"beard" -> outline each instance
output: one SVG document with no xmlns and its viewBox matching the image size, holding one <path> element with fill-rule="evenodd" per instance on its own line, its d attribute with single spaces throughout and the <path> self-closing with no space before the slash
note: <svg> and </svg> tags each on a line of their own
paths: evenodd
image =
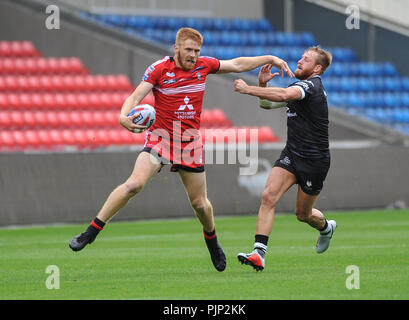
<svg viewBox="0 0 409 320">
<path fill-rule="evenodd" d="M 309 73 L 304 71 L 305 70 L 301 70 L 297 68 L 294 72 L 295 77 L 300 80 L 304 80 L 308 78 L 309 77 Z"/>
<path fill-rule="evenodd" d="M 196 63 L 195 59 L 194 58 L 190 64 L 187 60 L 186 62 L 186 58 L 183 58 L 180 53 L 179 51 L 176 56 L 177 59 L 180 64 L 182 69 L 185 70 L 189 70 L 193 69 Z"/>
</svg>

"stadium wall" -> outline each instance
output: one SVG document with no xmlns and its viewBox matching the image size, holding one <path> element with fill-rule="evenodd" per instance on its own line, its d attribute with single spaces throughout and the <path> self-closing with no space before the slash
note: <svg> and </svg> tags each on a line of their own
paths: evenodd
<svg viewBox="0 0 409 320">
<path fill-rule="evenodd" d="M 95 216 L 112 190 L 126 180 L 132 170 L 138 152 L 129 152 L 59 153 L 49 154 L 0 154 L 0 226 L 56 223 L 87 222 Z M 407 164 L 409 157 L 409 149 L 402 147 L 376 147 L 378 148 L 354 149 L 333 148 L 331 168 L 316 207 L 323 210 L 334 210 L 383 208 L 398 200 L 402 200 L 409 204 L 409 190 L 407 186 L 409 171 Z M 206 168 L 208 183 L 208 195 L 213 204 L 216 216 L 231 215 L 256 214 L 259 206 L 263 189 L 271 166 L 280 154 L 281 147 L 268 150 L 260 148 L 258 153 L 259 163 L 257 174 L 251 175 L 240 175 L 240 168 L 245 168 L 244 164 L 227 164 L 228 154 L 225 155 L 225 164 L 209 164 Z M 113 220 L 127 220 L 194 216 L 178 174 L 169 172 L 169 166 L 165 166 L 147 185 Z M 277 212 L 294 212 L 296 189 L 295 185 L 283 198 L 277 206 Z"/>
</svg>

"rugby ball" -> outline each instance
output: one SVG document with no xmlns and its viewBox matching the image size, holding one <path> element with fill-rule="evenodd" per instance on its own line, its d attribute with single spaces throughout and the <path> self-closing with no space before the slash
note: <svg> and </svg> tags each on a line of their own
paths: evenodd
<svg viewBox="0 0 409 320">
<path fill-rule="evenodd" d="M 147 126 L 148 130 L 154 123 L 156 119 L 156 113 L 155 108 L 148 104 L 142 104 L 134 107 L 128 115 L 129 116 L 133 116 L 131 115 L 137 114 L 133 121 L 135 124 Z M 139 129 L 134 129 L 134 133 L 139 133 L 145 131 L 146 129 L 145 130 Z"/>
</svg>

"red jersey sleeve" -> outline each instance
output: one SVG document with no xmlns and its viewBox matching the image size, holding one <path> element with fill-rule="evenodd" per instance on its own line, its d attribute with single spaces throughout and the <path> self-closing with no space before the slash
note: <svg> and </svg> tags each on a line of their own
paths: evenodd
<svg viewBox="0 0 409 320">
<path fill-rule="evenodd" d="M 216 58 L 207 56 L 203 56 L 200 58 L 203 58 L 203 62 L 208 66 L 209 70 L 209 74 L 212 74 L 218 72 L 220 68 L 220 61 Z"/>
<path fill-rule="evenodd" d="M 169 59 L 169 57 L 164 57 L 166 58 L 157 61 L 150 65 L 146 70 L 142 78 L 142 80 L 150 83 L 154 86 L 155 86 L 160 78 L 162 73 L 161 68 L 162 63 Z"/>
</svg>

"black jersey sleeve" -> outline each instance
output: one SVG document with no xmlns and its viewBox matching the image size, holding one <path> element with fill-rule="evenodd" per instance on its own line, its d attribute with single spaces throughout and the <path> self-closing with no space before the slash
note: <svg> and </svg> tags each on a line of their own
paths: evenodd
<svg viewBox="0 0 409 320">
<path fill-rule="evenodd" d="M 304 99 L 306 96 L 311 95 L 314 93 L 314 84 L 312 81 L 308 80 L 300 80 L 290 85 L 289 87 L 291 87 L 293 86 L 301 89 L 302 96 L 300 100 Z"/>
</svg>

